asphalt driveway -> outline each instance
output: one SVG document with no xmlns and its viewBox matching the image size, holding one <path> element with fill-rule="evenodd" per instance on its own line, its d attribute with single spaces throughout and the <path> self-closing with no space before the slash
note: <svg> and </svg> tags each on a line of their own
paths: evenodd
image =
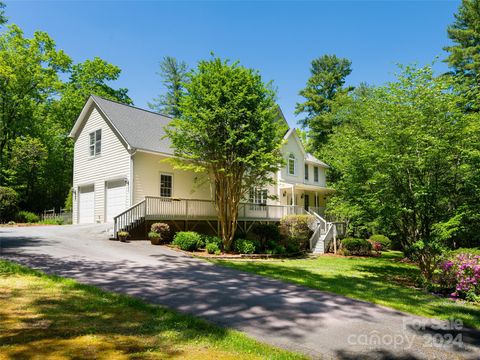
<svg viewBox="0 0 480 360">
<path fill-rule="evenodd" d="M 456 330 L 446 329 L 447 323 L 414 316 L 379 306 L 254 275 L 214 265 L 159 246 L 153 246 L 145 241 L 122 243 L 108 240 L 105 225 L 52 226 L 19 228 L 0 228 L 0 256 L 49 273 L 71 278 L 109 290 L 128 294 L 184 312 L 190 313 L 207 319 L 215 323 L 240 330 L 259 340 L 288 349 L 305 353 L 314 358 L 357 359 L 480 359 L 480 332 L 465 328 Z M 451 343 L 450 335 L 462 341 Z"/>
</svg>

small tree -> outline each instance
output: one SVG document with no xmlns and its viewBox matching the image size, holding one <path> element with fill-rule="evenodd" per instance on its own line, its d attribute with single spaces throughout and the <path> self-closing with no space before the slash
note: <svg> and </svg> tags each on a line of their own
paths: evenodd
<svg viewBox="0 0 480 360">
<path fill-rule="evenodd" d="M 207 61 L 200 61 L 197 68 L 189 76 L 185 94 L 180 102 L 180 117 L 172 122 L 167 131 L 172 143 L 177 159 L 174 164 L 178 167 L 208 174 L 214 186 L 214 199 L 218 214 L 221 235 L 225 249 L 230 250 L 236 228 L 239 203 L 253 186 L 264 187 L 273 182 L 272 174 L 281 167 L 283 162 L 280 150 L 283 135 L 286 129 L 278 119 L 278 112 L 275 102 L 275 92 L 263 82 L 258 72 L 241 66 L 236 62 L 232 64 L 217 58 Z"/>
</svg>

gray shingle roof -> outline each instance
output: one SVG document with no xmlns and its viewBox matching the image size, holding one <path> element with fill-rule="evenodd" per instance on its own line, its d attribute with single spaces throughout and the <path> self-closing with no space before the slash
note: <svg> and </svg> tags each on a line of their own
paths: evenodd
<svg viewBox="0 0 480 360">
<path fill-rule="evenodd" d="M 164 128 L 172 119 L 170 117 L 131 106 L 122 104 L 96 96 L 92 95 L 93 100 L 127 142 L 132 148 L 169 154 L 173 154 L 169 138 L 164 138 L 165 134 Z"/>
<path fill-rule="evenodd" d="M 321 166 L 326 167 L 328 168 L 329 166 L 325 163 L 313 156 L 312 154 L 308 153 L 306 155 L 306 161 L 310 162 L 315 163 Z"/>
</svg>

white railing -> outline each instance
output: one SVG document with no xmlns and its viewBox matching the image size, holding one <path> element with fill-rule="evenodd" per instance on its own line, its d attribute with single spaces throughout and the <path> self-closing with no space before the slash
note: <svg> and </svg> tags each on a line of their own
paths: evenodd
<svg viewBox="0 0 480 360">
<path fill-rule="evenodd" d="M 124 211 L 118 215 L 114 217 L 114 236 L 116 239 L 118 231 L 125 230 L 129 230 L 129 227 L 145 218 L 146 212 L 146 200 L 142 200 L 142 201 L 132 206 Z"/>
<path fill-rule="evenodd" d="M 217 213 L 214 202 L 210 200 L 171 198 L 147 196 L 145 199 L 129 208 L 120 214 L 114 217 L 114 237 L 121 230 L 128 230 L 131 225 L 143 219 L 160 220 L 213 220 L 217 218 Z M 238 221 L 259 220 L 279 221 L 283 217 L 287 215 L 293 215 L 310 214 L 301 206 L 279 205 L 268 205 L 249 203 L 240 203 L 238 210 Z"/>
</svg>

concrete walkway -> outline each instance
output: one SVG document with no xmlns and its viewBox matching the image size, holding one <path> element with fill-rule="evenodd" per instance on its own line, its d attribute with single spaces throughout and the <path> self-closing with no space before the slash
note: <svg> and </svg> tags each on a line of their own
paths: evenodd
<svg viewBox="0 0 480 360">
<path fill-rule="evenodd" d="M 468 329 L 438 331 L 436 327 L 447 323 L 409 315 L 398 311 L 355 300 L 213 265 L 207 262 L 187 256 L 160 246 L 153 246 L 145 241 L 122 243 L 107 240 L 105 225 L 78 226 L 60 226 L 20 228 L 0 228 L 0 257 L 13 260 L 45 272 L 75 279 L 81 282 L 98 286 L 104 289 L 128 294 L 184 312 L 196 315 L 220 325 L 234 328 L 245 332 L 256 339 L 284 348 L 305 353 L 314 358 L 341 359 L 480 359 L 480 332 Z M 450 335 L 462 341 L 449 345 Z"/>
</svg>

